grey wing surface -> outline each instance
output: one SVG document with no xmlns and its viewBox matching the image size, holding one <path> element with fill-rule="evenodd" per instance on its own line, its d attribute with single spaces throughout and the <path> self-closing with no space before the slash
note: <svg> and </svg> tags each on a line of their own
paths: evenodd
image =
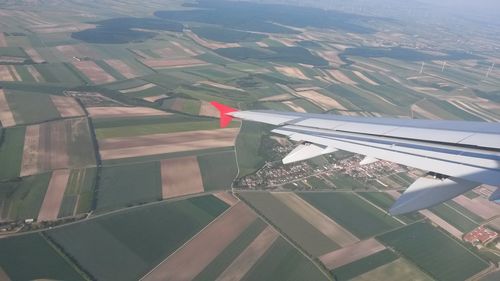
<svg viewBox="0 0 500 281">
<path fill-rule="evenodd" d="M 226 114 L 240 119 L 271 124 L 279 127 L 271 131 L 284 136 L 301 144 L 282 160 L 285 164 L 310 158 L 338 150 L 343 150 L 367 156 L 360 164 L 366 164 L 379 160 L 385 160 L 431 172 L 440 177 L 423 177 L 414 182 L 395 203 L 389 211 L 394 215 L 401 214 L 428 208 L 452 198 L 482 184 L 500 186 L 500 123 L 456 121 L 424 120 L 382 118 L 352 117 L 327 114 L 318 114 L 298 113 L 257 110 L 258 111 L 234 111 Z M 500 193 L 497 189 L 489 199 L 495 201 L 500 200 Z"/>
</svg>

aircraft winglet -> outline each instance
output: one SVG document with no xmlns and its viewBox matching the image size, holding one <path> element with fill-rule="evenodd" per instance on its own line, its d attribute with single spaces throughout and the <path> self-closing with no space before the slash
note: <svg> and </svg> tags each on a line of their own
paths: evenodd
<svg viewBox="0 0 500 281">
<path fill-rule="evenodd" d="M 219 112 L 220 116 L 220 127 L 223 128 L 227 127 L 231 122 L 233 118 L 233 116 L 227 114 L 229 113 L 238 111 L 238 110 L 233 108 L 226 105 L 221 104 L 215 101 L 213 101 L 209 103 L 214 106 Z"/>
</svg>

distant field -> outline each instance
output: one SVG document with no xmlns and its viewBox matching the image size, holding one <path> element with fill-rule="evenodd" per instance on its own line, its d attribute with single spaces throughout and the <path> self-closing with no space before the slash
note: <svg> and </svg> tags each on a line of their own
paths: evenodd
<svg viewBox="0 0 500 281">
<path fill-rule="evenodd" d="M 182 245 L 226 209 L 228 205 L 213 196 L 208 195 L 180 201 L 160 203 L 149 206 L 131 209 L 124 212 L 99 217 L 95 219 L 48 231 L 47 234 L 95 278 L 101 280 L 137 280 Z"/>
<path fill-rule="evenodd" d="M 74 265 L 69 263 L 67 258 L 61 256 L 59 252 L 52 247 L 40 233 L 33 233 L 20 236 L 10 237 L 11 238 L 0 239 L 0 263 L 2 268 L 11 280 L 36 280 L 43 279 L 66 280 L 87 280 L 75 270 Z"/>
<path fill-rule="evenodd" d="M 375 280 L 394 281 L 404 280 L 423 281 L 429 281 L 433 279 L 426 274 L 421 271 L 408 261 L 401 258 L 394 261 L 384 265 L 378 267 L 351 280 L 358 281 L 368 281 Z"/>
<path fill-rule="evenodd" d="M 484 269 L 488 267 L 488 263 L 481 259 L 476 255 L 472 253 L 459 243 L 452 239 L 436 228 L 429 224 L 420 222 L 405 227 L 379 236 L 378 239 L 406 257 L 420 268 L 431 276 L 439 280 L 465 280 Z M 418 237 L 418 243 L 415 243 L 415 237 Z"/>
<path fill-rule="evenodd" d="M 300 196 L 314 206 L 358 237 L 362 239 L 388 231 L 397 227 L 402 226 L 398 221 L 372 206 L 355 195 L 350 193 L 332 192 L 334 193 L 321 192 L 323 193 L 299 193 Z"/>
<path fill-rule="evenodd" d="M 128 206 L 136 204 L 149 202 L 161 199 L 161 189 L 160 166 L 158 162 L 150 162 L 146 163 L 120 166 L 103 167 L 101 171 L 98 183 L 97 200 L 97 210 L 101 212 Z"/>
</svg>

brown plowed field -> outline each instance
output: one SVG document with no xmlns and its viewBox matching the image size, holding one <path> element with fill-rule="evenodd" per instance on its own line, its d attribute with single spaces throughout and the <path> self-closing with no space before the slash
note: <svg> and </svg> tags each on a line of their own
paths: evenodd
<svg viewBox="0 0 500 281">
<path fill-rule="evenodd" d="M 239 202 L 239 199 L 227 192 L 218 192 L 213 194 L 214 196 L 223 201 L 227 204 L 231 206 L 232 206 Z"/>
<path fill-rule="evenodd" d="M 132 137 L 116 138 L 111 138 L 100 140 L 99 145 L 101 157 L 105 160 L 152 155 L 185 151 L 189 151 L 213 148 L 234 146 L 235 140 L 239 130 L 238 128 L 225 128 L 227 129 L 210 130 L 206 130 L 149 135 Z"/>
<path fill-rule="evenodd" d="M 202 192 L 204 191 L 200 169 L 196 156 L 191 156 L 189 157 L 166 159 L 161 161 L 162 194 L 164 199 Z"/>
<path fill-rule="evenodd" d="M 334 269 L 347 264 L 368 256 L 376 253 L 385 249 L 383 245 L 373 238 L 362 241 L 353 245 L 336 250 L 319 257 L 320 261 L 330 270 Z"/>
<path fill-rule="evenodd" d="M 0 65 L 0 81 L 16 81 L 15 78 L 16 77 L 13 77 L 11 73 L 8 65 Z"/>
<path fill-rule="evenodd" d="M 40 56 L 40 55 L 34 48 L 28 47 L 30 48 L 24 48 L 25 51 L 35 63 L 42 63 L 46 61 Z"/>
<path fill-rule="evenodd" d="M 152 68 L 177 68 L 195 66 L 208 65 L 208 63 L 204 61 L 198 59 L 190 58 L 184 58 L 182 59 L 148 59 L 142 60 L 143 63 L 148 66 Z"/>
<path fill-rule="evenodd" d="M 135 70 L 121 60 L 115 59 L 109 59 L 105 60 L 105 62 L 112 67 L 122 74 L 125 77 L 129 79 L 134 78 L 140 76 Z"/>
<path fill-rule="evenodd" d="M 240 202 L 231 208 L 206 227 L 181 248 L 166 259 L 140 280 L 154 281 L 159 280 L 166 281 L 170 280 L 177 281 L 184 281 L 191 280 L 195 277 L 208 265 L 257 218 L 256 214 L 248 207 L 244 203 Z"/>
<path fill-rule="evenodd" d="M 57 109 L 60 114 L 61 117 L 72 117 L 83 116 L 86 114 L 78 103 L 75 98 L 70 97 L 58 96 L 50 96 L 53 103 Z"/>
<path fill-rule="evenodd" d="M 272 227 L 269 226 L 261 232 L 252 242 L 230 265 L 216 280 L 219 281 L 226 281 L 241 280 L 245 275 L 257 262 L 271 246 L 275 242 L 279 235 Z"/>
<path fill-rule="evenodd" d="M 81 72 L 86 76 L 95 84 L 103 84 L 112 82 L 116 81 L 116 79 L 105 71 L 93 61 L 75 61 L 71 63 Z"/>
<path fill-rule="evenodd" d="M 70 173 L 70 170 L 55 170 L 52 174 L 41 208 L 39 212 L 37 221 L 45 221 L 56 220 L 58 216 L 60 207 L 63 199 L 65 190 L 67 185 Z"/>
<path fill-rule="evenodd" d="M 88 107 L 87 110 L 89 113 L 90 117 L 97 118 L 103 118 L 126 117 L 132 117 L 153 116 L 159 116 L 168 115 L 172 114 L 170 113 L 147 107 Z"/>
</svg>

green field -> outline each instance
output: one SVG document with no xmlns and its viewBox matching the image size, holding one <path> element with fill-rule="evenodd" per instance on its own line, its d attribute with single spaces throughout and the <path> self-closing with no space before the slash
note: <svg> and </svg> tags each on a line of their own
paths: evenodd
<svg viewBox="0 0 500 281">
<path fill-rule="evenodd" d="M 47 173 L 26 177 L 13 181 L 0 183 L 0 201 L 4 201 L 3 211 L 1 216 L 12 220 L 16 220 L 33 218 L 36 219 L 44 198 L 52 173 Z"/>
<path fill-rule="evenodd" d="M 323 192 L 321 193 L 299 193 L 300 196 L 308 202 L 351 232 L 360 239 L 364 239 L 390 230 L 403 225 L 390 216 L 385 214 L 381 211 L 363 200 L 356 195 L 351 193 L 335 192 Z"/>
<path fill-rule="evenodd" d="M 351 279 L 354 281 L 369 281 L 373 280 L 394 281 L 406 280 L 419 281 L 429 281 L 434 280 L 402 257 L 390 263 L 386 264 L 366 273 L 356 277 L 357 278 Z"/>
<path fill-rule="evenodd" d="M 28 124 L 61 118 L 60 115 L 50 98 L 50 96 L 38 93 L 33 93 L 21 91 L 8 90 L 6 96 L 10 108 L 13 113 L 16 124 Z"/>
<path fill-rule="evenodd" d="M 394 261 L 399 257 L 391 251 L 386 249 L 348 264 L 335 269 L 331 271 L 331 273 L 337 281 L 345 280 L 349 280 L 355 277 L 370 271 L 376 268 Z"/>
<path fill-rule="evenodd" d="M 60 210 L 58 217 L 66 217 L 91 211 L 92 201 L 94 197 L 94 189 L 96 174 L 96 168 L 83 169 L 71 170 L 70 176 L 68 182 L 64 195 Z"/>
<path fill-rule="evenodd" d="M 88 119 L 84 118 L 79 118 L 75 119 L 67 120 L 66 126 L 68 142 L 68 152 L 70 156 L 70 163 L 71 167 L 76 167 L 78 168 L 83 167 L 94 166 L 96 163 L 96 157 L 93 143 Z"/>
<path fill-rule="evenodd" d="M 359 192 L 358 195 L 368 200 L 372 203 L 385 210 L 388 211 L 395 201 L 393 197 L 388 194 L 384 192 Z M 399 216 L 397 217 L 406 223 L 414 222 L 420 219 L 423 219 L 423 216 L 417 212 Z"/>
<path fill-rule="evenodd" d="M 304 219 L 271 194 L 266 192 L 243 192 L 238 195 L 248 203 L 271 222 L 271 224 L 284 233 L 293 241 L 298 244 L 311 255 L 316 257 L 340 248 L 337 244 L 327 237 Z"/>
<path fill-rule="evenodd" d="M 4 270 L 11 280 L 39 280 L 43 279 L 60 280 L 86 280 L 76 270 L 74 265 L 69 262 L 67 258 L 61 256 L 59 252 L 52 247 L 43 236 L 43 234 L 38 233 L 34 233 L 7 238 L 0 239 L 0 267 Z"/>
<path fill-rule="evenodd" d="M 249 226 L 233 241 L 210 263 L 193 279 L 193 281 L 216 280 L 217 278 L 237 257 L 267 226 L 262 220 L 258 219 Z"/>
<path fill-rule="evenodd" d="M 253 122 L 243 122 L 241 129 L 236 141 L 236 149 L 238 160 L 239 171 L 238 178 L 253 173 L 260 168 L 264 164 L 266 157 L 264 153 L 261 149 L 262 138 L 264 138 L 269 131 L 267 125 L 265 125 Z"/>
<path fill-rule="evenodd" d="M 294 281 L 315 280 L 313 281 L 330 280 L 323 272 L 291 245 L 282 238 L 280 237 L 274 243 L 268 251 L 258 261 L 242 279 L 242 281 L 261 280 L 281 280 Z"/>
<path fill-rule="evenodd" d="M 97 205 L 96 209 L 101 212 L 142 203 L 158 200 L 162 199 L 161 188 L 160 162 L 150 162 L 128 165 L 103 167 L 100 172 L 98 181 L 97 198 Z"/>
<path fill-rule="evenodd" d="M 461 231 L 465 233 L 469 232 L 475 228 L 479 226 L 479 224 L 464 216 L 451 207 L 447 204 L 440 204 L 430 209 L 430 210 L 437 215 Z"/>
<path fill-rule="evenodd" d="M 207 195 L 179 201 L 157 203 L 153 205 L 136 208 L 109 215 L 105 215 L 94 219 L 64 227 L 47 231 L 48 235 L 70 255 L 88 272 L 97 280 L 137 280 L 187 241 L 216 217 L 227 209 L 228 205 L 213 196 Z"/>
<path fill-rule="evenodd" d="M 121 137 L 127 137 L 144 135 L 165 133 L 182 132 L 189 131 L 202 130 L 219 129 L 219 120 L 211 120 L 209 121 L 181 122 L 169 123 L 163 123 L 144 125 L 120 126 L 120 127 L 96 129 L 96 135 L 98 139 L 112 138 Z"/>
<path fill-rule="evenodd" d="M 379 236 L 378 239 L 385 244 L 391 247 L 411 261 L 428 274 L 438 280 L 449 281 L 465 280 L 489 266 L 486 262 L 468 250 L 463 246 L 436 228 L 429 224 L 422 222 L 418 222 L 399 229 Z"/>
<path fill-rule="evenodd" d="M 198 156 L 198 161 L 203 181 L 204 190 L 206 191 L 221 190 L 230 189 L 231 185 L 237 174 L 237 165 L 234 151 L 227 151 L 223 152 Z"/>
<path fill-rule="evenodd" d="M 11 128 L 2 129 L 2 136 L 3 140 L 0 144 L 0 180 L 10 179 L 14 178 L 19 177 L 23 154 L 25 127 L 15 127 Z"/>
</svg>

